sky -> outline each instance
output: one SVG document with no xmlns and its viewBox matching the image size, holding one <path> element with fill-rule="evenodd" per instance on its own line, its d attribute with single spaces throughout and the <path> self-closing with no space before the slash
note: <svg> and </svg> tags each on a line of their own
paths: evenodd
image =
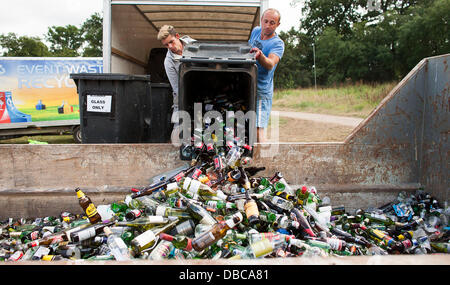
<svg viewBox="0 0 450 285">
<path fill-rule="evenodd" d="M 70 24 L 78 27 L 95 12 L 102 14 L 103 8 L 103 0 L 0 0 L 0 34 L 7 34 L 11 32 L 15 33 L 19 36 L 39 37 L 43 39 L 50 26 L 65 26 Z M 269 7 L 278 9 L 282 15 L 281 24 L 277 31 L 287 31 L 293 26 L 298 28 L 298 24 L 300 12 L 300 6 L 293 8 L 290 5 L 291 0 L 269 0 Z"/>
</svg>

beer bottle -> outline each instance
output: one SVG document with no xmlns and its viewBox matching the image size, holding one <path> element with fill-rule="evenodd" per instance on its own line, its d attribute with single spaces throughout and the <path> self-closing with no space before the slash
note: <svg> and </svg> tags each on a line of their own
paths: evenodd
<svg viewBox="0 0 450 285">
<path fill-rule="evenodd" d="M 80 188 L 76 188 L 75 190 L 77 194 L 78 200 L 79 198 L 79 203 L 83 210 L 86 214 L 91 224 L 94 224 L 100 221 L 101 221 L 101 217 L 92 201 L 91 200 L 88 196 L 84 194 Z"/>
<path fill-rule="evenodd" d="M 257 204 L 254 200 L 250 198 L 248 191 L 245 192 L 246 196 L 246 200 L 244 205 L 245 213 L 250 225 L 251 226 L 255 225 L 259 223 L 259 210 Z"/>
<path fill-rule="evenodd" d="M 205 249 L 209 246 L 213 244 L 225 236 L 228 230 L 234 227 L 243 220 L 243 216 L 239 211 L 230 218 L 225 221 L 222 221 L 213 225 L 213 226 L 210 230 L 205 232 L 192 240 L 192 248 L 199 252 Z"/>
</svg>

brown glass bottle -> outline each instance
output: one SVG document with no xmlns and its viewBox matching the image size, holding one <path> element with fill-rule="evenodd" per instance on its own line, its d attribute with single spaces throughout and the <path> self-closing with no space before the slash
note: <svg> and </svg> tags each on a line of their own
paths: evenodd
<svg viewBox="0 0 450 285">
<path fill-rule="evenodd" d="M 100 221 L 101 221 L 101 217 L 97 210 L 95 206 L 92 202 L 90 198 L 83 193 L 80 188 L 76 188 L 75 190 L 77 194 L 78 200 L 79 198 L 79 203 L 83 210 L 86 214 L 91 224 L 94 224 Z"/>
<path fill-rule="evenodd" d="M 203 250 L 225 236 L 227 231 L 232 228 L 237 224 L 241 222 L 243 218 L 242 214 L 239 212 L 235 213 L 230 219 L 214 224 L 210 230 L 205 232 L 192 240 L 192 248 L 198 252 Z"/>
</svg>

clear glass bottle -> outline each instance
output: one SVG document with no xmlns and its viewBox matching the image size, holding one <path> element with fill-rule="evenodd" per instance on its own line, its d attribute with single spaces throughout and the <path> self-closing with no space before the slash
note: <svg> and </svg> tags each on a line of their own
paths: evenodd
<svg viewBox="0 0 450 285">
<path fill-rule="evenodd" d="M 116 260 L 120 261 L 124 261 L 132 259 L 128 248 L 124 241 L 118 236 L 114 235 L 109 227 L 104 227 L 103 230 L 107 237 L 107 244 L 110 250 L 112 255 L 114 256 Z"/>
</svg>

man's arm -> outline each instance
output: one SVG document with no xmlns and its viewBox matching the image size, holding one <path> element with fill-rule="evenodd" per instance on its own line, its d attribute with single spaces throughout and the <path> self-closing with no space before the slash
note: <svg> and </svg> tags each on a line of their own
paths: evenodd
<svg viewBox="0 0 450 285">
<path fill-rule="evenodd" d="M 278 63 L 280 59 L 276 54 L 272 53 L 269 54 L 268 57 L 265 56 L 260 49 L 259 49 L 255 47 L 251 49 L 250 53 L 255 53 L 255 58 L 260 64 L 262 66 L 266 69 L 269 70 L 273 69 Z"/>
<path fill-rule="evenodd" d="M 164 62 L 165 70 L 171 86 L 173 90 L 173 93 L 178 94 L 178 73 L 174 64 L 169 58 L 166 58 Z"/>
</svg>

